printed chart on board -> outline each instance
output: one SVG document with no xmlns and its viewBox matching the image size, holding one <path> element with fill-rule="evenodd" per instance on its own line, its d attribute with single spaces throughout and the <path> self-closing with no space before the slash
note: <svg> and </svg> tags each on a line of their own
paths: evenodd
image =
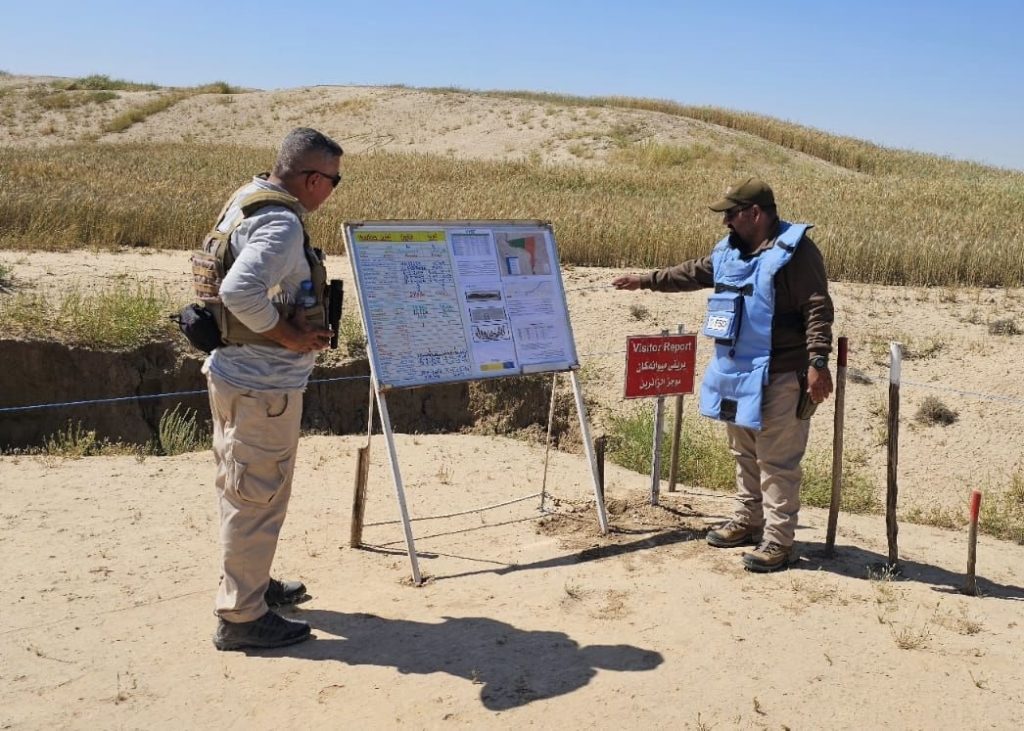
<svg viewBox="0 0 1024 731">
<path fill-rule="evenodd" d="M 345 234 L 366 329 L 370 359 L 381 388 L 394 388 L 532 373 L 570 370 L 578 365 L 552 229 L 544 222 L 458 222 L 382 221 L 345 225 Z"/>
</svg>

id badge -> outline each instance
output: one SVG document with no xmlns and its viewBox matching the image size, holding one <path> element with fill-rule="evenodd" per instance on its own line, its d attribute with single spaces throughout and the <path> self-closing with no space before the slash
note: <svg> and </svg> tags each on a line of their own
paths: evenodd
<svg viewBox="0 0 1024 731">
<path fill-rule="evenodd" d="M 722 292 L 711 295 L 708 300 L 708 309 L 703 330 L 703 334 L 720 341 L 735 341 L 738 335 L 742 305 L 742 293 Z"/>
</svg>

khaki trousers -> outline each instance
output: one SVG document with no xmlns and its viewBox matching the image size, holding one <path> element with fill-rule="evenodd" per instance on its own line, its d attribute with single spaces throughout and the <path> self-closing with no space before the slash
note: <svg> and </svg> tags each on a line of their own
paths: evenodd
<svg viewBox="0 0 1024 731">
<path fill-rule="evenodd" d="M 800 505 L 801 461 L 807 445 L 810 421 L 797 418 L 796 411 L 800 393 L 799 379 L 795 372 L 771 375 L 763 394 L 762 409 L 762 431 L 727 424 L 730 449 L 736 460 L 737 504 L 735 512 L 736 519 L 752 527 L 764 527 L 764 539 L 790 547 L 793 543 Z"/>
<path fill-rule="evenodd" d="M 217 465 L 216 486 L 219 506 L 223 575 L 216 599 L 216 613 L 228 622 L 254 621 L 269 610 L 263 598 L 269 583 L 270 570 L 289 501 L 302 413 L 302 391 L 262 391 L 239 389 L 207 372 L 213 427 L 213 449 Z"/>
</svg>

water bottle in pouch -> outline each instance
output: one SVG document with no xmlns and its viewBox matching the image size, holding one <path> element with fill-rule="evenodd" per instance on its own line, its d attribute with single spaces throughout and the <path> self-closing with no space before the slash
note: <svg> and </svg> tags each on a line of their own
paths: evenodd
<svg viewBox="0 0 1024 731">
<path fill-rule="evenodd" d="M 297 303 L 300 308 L 307 309 L 316 306 L 316 297 L 313 291 L 313 282 L 310 280 L 303 280 L 300 285 L 300 291 L 297 299 Z"/>
</svg>

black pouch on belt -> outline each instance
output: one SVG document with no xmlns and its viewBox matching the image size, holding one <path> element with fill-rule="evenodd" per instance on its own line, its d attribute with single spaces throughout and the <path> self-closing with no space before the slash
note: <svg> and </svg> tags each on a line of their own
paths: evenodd
<svg viewBox="0 0 1024 731">
<path fill-rule="evenodd" d="M 193 303 L 183 308 L 178 314 L 169 317 L 177 323 L 180 329 L 192 346 L 205 353 L 211 353 L 215 348 L 224 346 L 214 314 L 201 305 Z"/>
<path fill-rule="evenodd" d="M 796 415 L 800 420 L 809 420 L 815 412 L 818 404 L 812 400 L 811 395 L 808 391 L 808 375 L 806 370 L 798 372 L 798 377 L 800 390 L 800 394 L 797 406 Z"/>
</svg>

